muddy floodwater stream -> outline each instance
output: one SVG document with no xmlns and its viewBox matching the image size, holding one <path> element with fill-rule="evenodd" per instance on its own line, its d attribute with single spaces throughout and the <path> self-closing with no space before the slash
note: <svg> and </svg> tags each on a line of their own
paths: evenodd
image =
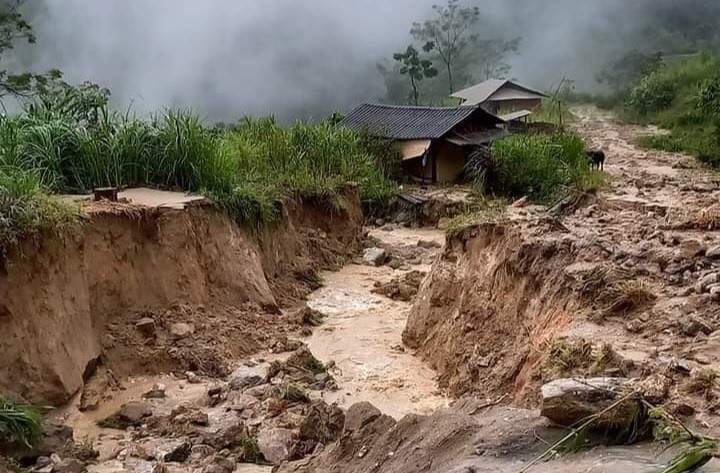
<svg viewBox="0 0 720 473">
<path fill-rule="evenodd" d="M 309 306 L 327 316 L 324 324 L 315 331 L 309 342 L 310 350 L 323 362 L 333 361 L 337 367 L 334 374 L 340 388 L 336 393 L 326 394 L 326 400 L 346 408 L 358 402 L 370 402 L 383 412 L 398 419 L 408 414 L 429 414 L 439 407 L 447 405 L 449 400 L 438 391 L 434 372 L 402 345 L 402 335 L 411 306 L 410 302 L 396 301 L 371 292 L 376 283 L 385 283 L 407 271 L 394 270 L 386 266 L 378 267 L 350 263 L 338 272 L 324 274 L 325 287 L 312 294 L 309 299 Z M 444 240 L 444 232 L 436 230 L 397 229 L 391 232 L 375 231 L 370 235 L 388 246 L 415 247 L 419 241 L 432 241 L 440 245 Z M 413 267 L 414 270 L 429 270 L 422 263 Z"/>
</svg>

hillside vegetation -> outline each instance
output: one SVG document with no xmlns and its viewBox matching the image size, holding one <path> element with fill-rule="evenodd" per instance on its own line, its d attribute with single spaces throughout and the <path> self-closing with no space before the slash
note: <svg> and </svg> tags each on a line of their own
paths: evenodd
<svg viewBox="0 0 720 473">
<path fill-rule="evenodd" d="M 209 128 L 192 112 L 180 110 L 167 110 L 146 120 L 109 111 L 107 104 L 108 92 L 90 84 L 79 87 L 67 87 L 31 102 L 19 116 L 0 118 L 0 244 L 14 243 L 25 235 L 48 229 L 62 229 L 79 213 L 76 207 L 50 194 L 84 194 L 100 186 L 144 186 L 201 193 L 209 196 L 242 224 L 254 225 L 271 222 L 276 218 L 283 199 L 300 195 L 324 198 L 333 206 L 343 205 L 336 197 L 339 189 L 349 182 L 357 184 L 363 199 L 368 205 L 376 204 L 391 196 L 395 187 L 360 135 L 328 123 L 313 125 L 299 123 L 290 128 L 283 128 L 272 118 L 244 120 L 232 127 Z"/>
<path fill-rule="evenodd" d="M 717 56 L 703 55 L 690 56 L 686 59 L 665 64 L 645 75 L 631 91 L 624 107 L 623 116 L 632 122 L 657 124 L 671 133 L 643 138 L 640 144 L 649 147 L 671 151 L 686 152 L 695 155 L 702 161 L 715 167 L 720 167 L 720 60 Z"/>
</svg>

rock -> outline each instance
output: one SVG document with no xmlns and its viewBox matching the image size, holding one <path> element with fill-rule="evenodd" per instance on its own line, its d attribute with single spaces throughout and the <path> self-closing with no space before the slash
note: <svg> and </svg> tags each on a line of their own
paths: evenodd
<svg viewBox="0 0 720 473">
<path fill-rule="evenodd" d="M 146 317 L 139 320 L 135 325 L 138 331 L 146 337 L 151 338 L 155 336 L 155 322 L 153 318 Z"/>
<path fill-rule="evenodd" d="M 700 333 L 704 333 L 705 335 L 709 335 L 715 331 L 713 327 L 698 317 L 692 316 L 686 320 L 681 322 L 681 329 L 683 333 L 688 336 L 693 337 Z"/>
<path fill-rule="evenodd" d="M 344 431 L 348 432 L 352 432 L 360 430 L 364 427 L 380 417 L 383 413 L 369 402 L 362 402 L 351 406 L 348 410 L 345 416 L 344 427 Z"/>
<path fill-rule="evenodd" d="M 441 230 L 446 230 L 450 227 L 451 219 L 449 218 L 440 218 L 437 224 L 437 228 Z"/>
<path fill-rule="evenodd" d="M 150 399 L 160 399 L 166 397 L 166 389 L 165 385 L 159 383 L 155 383 L 151 389 L 143 394 L 143 398 Z"/>
<path fill-rule="evenodd" d="M 229 403 L 228 408 L 231 410 L 239 412 L 252 408 L 258 405 L 260 401 L 255 397 L 249 395 L 244 393 L 232 398 Z"/>
<path fill-rule="evenodd" d="M 39 456 L 36 460 L 33 469 L 38 470 L 47 466 L 49 466 L 53 463 L 49 456 Z"/>
<path fill-rule="evenodd" d="M 295 437 L 292 431 L 288 429 L 278 428 L 263 428 L 258 433 L 257 439 L 259 449 L 267 461 L 273 464 L 277 465 L 290 459 L 293 445 L 295 441 Z"/>
<path fill-rule="evenodd" d="M 365 250 L 363 256 L 364 262 L 370 265 L 376 266 L 380 266 L 384 264 L 388 256 L 386 250 L 381 248 L 373 247 Z"/>
<path fill-rule="evenodd" d="M 403 266 L 403 262 L 401 260 L 397 259 L 391 259 L 387 264 L 388 267 L 395 270 L 399 269 Z"/>
<path fill-rule="evenodd" d="M 99 423 L 101 427 L 120 429 L 125 429 L 131 426 L 139 426 L 145 418 L 152 416 L 152 410 L 148 404 L 139 402 L 132 402 L 122 406 L 119 411 Z"/>
<path fill-rule="evenodd" d="M 418 290 L 415 288 L 405 283 L 398 283 L 398 296 L 399 300 L 407 302 L 411 301 L 414 296 L 417 295 Z"/>
<path fill-rule="evenodd" d="M 375 220 L 375 224 L 377 227 L 381 227 L 385 225 L 386 223 L 385 219 L 379 218 Z"/>
<path fill-rule="evenodd" d="M 696 293 L 701 294 L 705 292 L 709 288 L 714 285 L 718 284 L 720 281 L 720 273 L 710 273 L 700 279 L 696 285 Z"/>
<path fill-rule="evenodd" d="M 83 473 L 87 471 L 84 463 L 80 462 L 79 460 L 73 459 L 65 459 L 54 465 L 51 471 L 53 473 Z"/>
<path fill-rule="evenodd" d="M 184 373 L 187 380 L 190 384 L 198 384 L 202 383 L 202 381 L 199 376 L 195 373 L 191 371 L 188 371 Z"/>
<path fill-rule="evenodd" d="M 194 324 L 180 323 L 173 323 L 170 327 L 169 331 L 173 339 L 177 341 L 186 338 L 190 336 L 194 333 L 195 329 Z"/>
<path fill-rule="evenodd" d="M 265 374 L 262 370 L 256 367 L 252 367 L 242 366 L 234 371 L 229 377 L 229 384 L 231 389 L 236 390 L 243 390 L 255 387 L 263 383 L 264 382 Z"/>
<path fill-rule="evenodd" d="M 311 440 L 317 443 L 328 444 L 340 438 L 344 428 L 345 419 L 345 415 L 341 409 L 335 405 L 330 406 L 323 401 L 317 401 L 311 406 L 307 415 L 299 427 L 299 438 L 302 440 Z M 312 453 L 310 451 L 303 453 Z"/>
<path fill-rule="evenodd" d="M 263 384 L 246 390 L 243 394 L 257 398 L 264 398 L 271 387 L 269 384 Z"/>
<path fill-rule="evenodd" d="M 50 421 L 43 424 L 41 433 L 35 446 L 26 456 L 30 457 L 35 456 L 45 456 L 49 457 L 51 454 L 60 452 L 73 442 L 73 431 L 72 427 L 65 425 L 58 421 Z"/>
<path fill-rule="evenodd" d="M 716 246 L 707 250 L 706 255 L 707 258 L 714 259 L 720 259 L 720 246 Z"/>
<path fill-rule="evenodd" d="M 418 248 L 430 249 L 434 249 L 439 248 L 443 245 L 435 241 L 429 240 L 419 240 L 417 244 Z"/>
<path fill-rule="evenodd" d="M 623 392 L 629 381 L 624 378 L 592 378 L 581 381 L 574 379 L 559 379 L 544 385 L 541 390 L 542 394 L 542 402 L 541 415 L 562 426 L 571 426 L 591 416 L 599 413 L 617 401 L 619 395 Z M 594 427 L 600 429 L 613 429 L 626 426 L 635 415 L 640 407 L 636 401 L 627 401 L 598 419 Z"/>
<path fill-rule="evenodd" d="M 235 462 L 227 458 L 218 457 L 213 460 L 213 463 L 207 466 L 203 469 L 203 473 L 232 473 L 235 469 Z"/>
<path fill-rule="evenodd" d="M 170 447 L 168 452 L 161 456 L 162 460 L 166 462 L 182 463 L 186 461 L 189 457 L 192 451 L 192 444 L 187 441 L 181 441 Z"/>
</svg>

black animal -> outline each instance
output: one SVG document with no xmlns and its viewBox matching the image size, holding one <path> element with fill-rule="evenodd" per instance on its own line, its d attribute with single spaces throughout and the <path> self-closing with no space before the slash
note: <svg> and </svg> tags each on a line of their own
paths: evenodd
<svg viewBox="0 0 720 473">
<path fill-rule="evenodd" d="M 604 170 L 604 166 L 606 158 L 605 153 L 601 150 L 595 151 L 589 150 L 586 151 L 586 155 L 593 169 Z"/>
</svg>

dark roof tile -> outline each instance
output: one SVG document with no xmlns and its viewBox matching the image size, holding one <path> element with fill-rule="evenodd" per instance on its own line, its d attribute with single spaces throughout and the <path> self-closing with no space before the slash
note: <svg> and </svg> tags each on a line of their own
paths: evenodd
<svg viewBox="0 0 720 473">
<path fill-rule="evenodd" d="M 386 137 L 401 140 L 426 139 L 434 139 L 442 137 L 462 122 L 475 114 L 483 116 L 490 126 L 502 122 L 499 118 L 476 106 L 444 107 L 422 107 L 364 104 L 354 109 L 340 124 L 357 131 L 366 129 Z"/>
</svg>

